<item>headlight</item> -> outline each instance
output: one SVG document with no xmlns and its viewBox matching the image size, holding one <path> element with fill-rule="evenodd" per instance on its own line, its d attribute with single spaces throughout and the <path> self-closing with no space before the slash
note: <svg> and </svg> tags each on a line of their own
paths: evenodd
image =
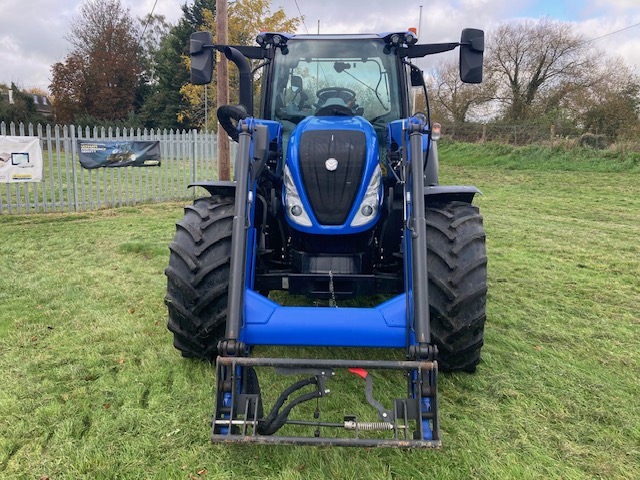
<svg viewBox="0 0 640 480">
<path fill-rule="evenodd" d="M 293 222 L 303 226 L 312 226 L 312 223 L 301 201 L 289 169 L 285 164 L 284 171 L 285 199 L 286 203 L 286 210 L 288 218 Z"/>
<path fill-rule="evenodd" d="M 351 224 L 352 227 L 357 227 L 373 221 L 377 215 L 380 201 L 380 193 L 381 171 L 379 164 L 374 171 L 370 182 L 368 186 L 363 200 L 359 207 L 357 212 Z"/>
</svg>

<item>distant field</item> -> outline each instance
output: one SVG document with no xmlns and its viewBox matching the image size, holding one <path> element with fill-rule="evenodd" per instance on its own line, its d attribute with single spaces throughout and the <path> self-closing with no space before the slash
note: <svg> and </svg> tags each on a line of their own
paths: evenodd
<svg viewBox="0 0 640 480">
<path fill-rule="evenodd" d="M 475 375 L 451 374 L 440 376 L 440 408 L 444 447 L 441 451 L 211 445 L 208 440 L 213 403 L 214 369 L 207 363 L 181 359 L 166 328 L 164 271 L 175 222 L 182 217 L 182 205 L 173 203 L 76 214 L 0 216 L 0 452 L 0 478 L 100 479 L 213 479 L 274 478 L 278 479 L 537 478 L 637 479 L 640 462 L 640 203 L 640 168 L 633 152 L 609 158 L 542 149 L 441 144 L 442 183 L 475 184 L 485 195 L 476 199 L 485 219 L 489 265 L 488 316 L 482 362 Z"/>
</svg>

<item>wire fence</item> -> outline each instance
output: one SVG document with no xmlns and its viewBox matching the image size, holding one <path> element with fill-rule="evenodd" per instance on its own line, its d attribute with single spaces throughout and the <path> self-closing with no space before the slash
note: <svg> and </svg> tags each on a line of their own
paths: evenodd
<svg viewBox="0 0 640 480">
<path fill-rule="evenodd" d="M 474 143 L 492 142 L 519 146 L 535 144 L 540 145 L 550 145 L 563 144 L 569 147 L 579 146 L 600 149 L 606 148 L 619 141 L 637 144 L 637 140 L 640 136 L 640 130 L 631 128 L 614 134 L 610 131 L 604 132 L 597 129 L 585 131 L 576 125 L 559 125 L 511 124 L 490 123 L 484 124 L 465 123 L 461 124 L 442 124 L 442 138 L 459 142 Z"/>
<path fill-rule="evenodd" d="M 486 142 L 505 143 L 513 145 L 528 145 L 534 143 L 546 143 L 569 138 L 579 140 L 580 134 L 574 129 L 564 128 L 555 126 L 533 125 L 476 124 L 465 124 L 460 125 L 450 124 L 442 124 L 442 135 L 449 139 L 461 142 L 478 143 Z"/>
<path fill-rule="evenodd" d="M 21 136 L 38 136 L 43 152 L 43 177 L 41 182 L 23 183 L 8 183 L 0 186 L 0 214 L 47 212 L 76 212 L 149 203 L 191 199 L 198 193 L 187 187 L 191 182 L 202 180 L 212 180 L 217 178 L 217 141 L 215 132 L 133 129 L 78 128 L 73 126 L 14 125 L 1 122 L 0 135 Z M 107 141 L 160 141 L 161 161 L 160 166 L 86 169 L 80 165 L 77 144 L 78 140 Z M 233 143 L 231 158 L 235 158 Z"/>
</svg>

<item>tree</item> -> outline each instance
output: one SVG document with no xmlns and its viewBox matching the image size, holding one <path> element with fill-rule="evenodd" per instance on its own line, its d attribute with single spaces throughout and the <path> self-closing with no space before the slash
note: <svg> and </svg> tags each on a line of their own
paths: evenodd
<svg viewBox="0 0 640 480">
<path fill-rule="evenodd" d="M 9 103 L 0 97 L 0 121 L 11 123 L 46 123 L 46 119 L 37 111 L 31 94 L 21 92 L 13 82 L 10 87 L 6 87 L 0 84 L 0 90 L 12 90 L 13 103 Z"/>
<path fill-rule="evenodd" d="M 54 96 L 54 116 L 59 123 L 68 123 L 72 122 L 76 114 L 86 109 L 84 107 L 86 96 L 86 79 L 84 69 L 84 59 L 78 54 L 68 54 L 65 63 L 57 63 L 52 66 L 53 81 L 49 88 Z"/>
<path fill-rule="evenodd" d="M 427 79 L 427 87 L 430 94 L 430 107 L 435 114 L 439 115 L 440 121 L 451 121 L 455 123 L 465 123 L 474 110 L 492 100 L 495 96 L 495 83 L 486 77 L 489 72 L 485 72 L 483 84 L 477 85 L 467 84 L 460 81 L 459 62 L 454 59 L 441 61 Z"/>
<path fill-rule="evenodd" d="M 527 121 L 543 115 L 552 109 L 570 93 L 589 84 L 593 80 L 588 74 L 597 64 L 598 54 L 584 38 L 575 32 L 572 24 L 546 19 L 536 21 L 528 20 L 521 22 L 501 25 L 490 38 L 488 43 L 487 68 L 496 83 L 497 96 L 502 106 L 502 114 L 506 121 Z"/>
<path fill-rule="evenodd" d="M 157 66 L 157 60 L 163 39 L 169 34 L 171 26 L 162 15 L 149 15 L 140 19 L 142 30 L 141 43 L 143 51 L 142 56 L 142 73 L 139 78 L 139 85 L 136 93 L 135 106 L 136 112 L 140 111 L 158 83 Z"/>
<path fill-rule="evenodd" d="M 637 135 L 640 124 L 640 78 L 619 58 L 610 58 L 603 62 L 593 75 L 597 80 L 571 99 L 571 105 L 574 115 L 585 131 L 607 135 L 611 140 L 621 135 L 628 137 Z"/>
<path fill-rule="evenodd" d="M 296 30 L 301 18 L 296 17 L 288 18 L 281 6 L 273 14 L 270 9 L 271 0 L 238 0 L 229 6 L 228 24 L 229 28 L 229 45 L 255 45 L 255 39 L 260 31 L 271 31 L 292 32 Z M 181 93 L 188 103 L 180 112 L 182 118 L 188 118 L 193 124 L 201 127 L 205 125 L 204 111 L 205 87 L 187 83 L 181 88 Z M 209 102 L 208 112 L 210 116 L 208 124 L 215 125 L 217 121 L 215 117 L 215 105 L 212 100 L 216 98 L 215 75 L 214 80 L 208 87 L 207 95 Z M 204 21 L 202 30 L 210 31 L 214 36 L 215 43 L 216 24 L 213 10 L 205 10 L 203 15 Z M 237 68 L 230 68 L 229 80 L 230 86 L 238 85 L 239 80 Z M 230 92 L 230 104 L 237 104 L 239 100 L 238 95 L 238 89 L 231 87 Z M 261 70 L 254 76 L 254 83 L 257 92 L 260 80 Z M 183 65 L 188 69 L 189 63 L 188 56 L 184 55 Z M 223 57 L 221 61 L 228 61 Z"/>
<path fill-rule="evenodd" d="M 170 34 L 171 26 L 163 15 L 153 15 L 149 14 L 145 18 L 139 19 L 142 26 L 142 35 L 141 42 L 143 50 L 143 57 L 144 61 L 145 75 L 148 79 L 150 84 L 157 84 L 156 63 L 156 58 L 160 50 L 163 40 Z"/>
<path fill-rule="evenodd" d="M 188 128 L 192 127 L 189 117 L 183 116 L 179 118 L 179 112 L 187 108 L 188 103 L 180 92 L 184 85 L 189 84 L 189 72 L 184 63 L 184 58 L 188 56 L 189 41 L 191 33 L 202 30 L 205 23 L 205 11 L 215 12 L 216 0 L 195 0 L 192 5 L 185 3 L 182 7 L 183 15 L 176 25 L 172 27 L 167 35 L 162 38 L 155 59 L 154 81 L 151 92 L 142 109 L 141 116 L 145 125 L 149 127 L 180 128 Z"/>
<path fill-rule="evenodd" d="M 50 89 L 56 100 L 55 111 L 59 122 L 70 122 L 77 114 L 87 114 L 99 119 L 114 120 L 126 118 L 135 108 L 136 95 L 140 87 L 139 76 L 142 72 L 143 60 L 143 48 L 140 43 L 140 30 L 138 25 L 130 15 L 129 10 L 121 5 L 120 0 L 86 0 L 81 7 L 79 15 L 73 19 L 68 39 L 73 47 L 64 62 L 57 63 L 52 66 L 52 81 Z"/>
</svg>

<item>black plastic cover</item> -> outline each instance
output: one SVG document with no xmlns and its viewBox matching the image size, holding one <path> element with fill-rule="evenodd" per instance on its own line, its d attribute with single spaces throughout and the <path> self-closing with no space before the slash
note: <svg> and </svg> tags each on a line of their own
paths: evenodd
<svg viewBox="0 0 640 480">
<path fill-rule="evenodd" d="M 304 188 L 316 218 L 321 225 L 342 225 L 346 220 L 355 200 L 363 177 L 366 160 L 366 138 L 364 132 L 353 130 L 315 130 L 304 132 L 301 137 L 299 149 L 299 163 Z M 326 168 L 326 162 L 330 158 L 337 159 L 338 167 L 332 171 Z"/>
</svg>

